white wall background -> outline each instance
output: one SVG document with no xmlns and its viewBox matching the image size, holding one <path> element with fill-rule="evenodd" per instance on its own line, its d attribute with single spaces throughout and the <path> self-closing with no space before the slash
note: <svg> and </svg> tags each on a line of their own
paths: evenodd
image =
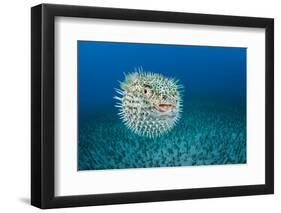
<svg viewBox="0 0 281 213">
<path fill-rule="evenodd" d="M 1 171 L 0 180 L 0 212 L 39 212 L 40 210 L 29 205 L 30 189 L 30 7 L 43 2 L 35 0 L 23 1 L 22 0 L 1 1 L 0 23 L 0 96 L 1 100 L 0 107 L 0 167 Z M 200 0 L 193 1 L 183 0 L 148 0 L 121 0 L 117 1 L 111 0 L 104 1 L 100 0 L 55 0 L 51 1 L 45 0 L 44 3 L 75 4 L 94 6 L 117 7 L 158 10 L 218 14 L 252 16 L 269 17 L 275 18 L 275 133 L 275 195 L 255 196 L 230 198 L 208 199 L 138 204 L 115 205 L 107 206 L 49 210 L 53 212 L 132 212 L 215 212 L 231 212 L 280 212 L 281 206 L 281 147 L 279 143 L 281 139 L 281 95 L 281 75 L 279 71 L 281 67 L 279 60 L 281 52 L 280 40 L 281 34 L 281 3 L 277 0 L 252 1 L 240 0 L 227 1 L 221 0 L 204 1 Z"/>
</svg>

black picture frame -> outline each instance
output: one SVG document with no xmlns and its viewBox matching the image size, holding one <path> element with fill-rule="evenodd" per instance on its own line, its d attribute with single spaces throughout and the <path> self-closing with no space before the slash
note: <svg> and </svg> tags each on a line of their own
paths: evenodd
<svg viewBox="0 0 281 213">
<path fill-rule="evenodd" d="M 148 202 L 176 200 L 204 198 L 215 198 L 220 197 L 270 194 L 274 193 L 274 20 L 270 18 L 265 18 L 230 16 L 186 13 L 140 10 L 95 7 L 42 4 L 31 8 L 31 124 L 31 204 L 42 209 L 51 208 L 84 206 L 114 204 Z M 55 184 L 54 155 L 55 113 L 54 106 L 55 102 L 54 67 L 54 21 L 57 16 L 126 20 L 169 23 L 197 24 L 204 25 L 233 26 L 241 27 L 264 28 L 266 33 L 265 64 L 266 105 L 265 132 L 265 184 L 259 185 L 231 186 L 208 188 L 169 190 L 103 194 L 63 196 L 57 197 L 54 194 Z"/>
</svg>

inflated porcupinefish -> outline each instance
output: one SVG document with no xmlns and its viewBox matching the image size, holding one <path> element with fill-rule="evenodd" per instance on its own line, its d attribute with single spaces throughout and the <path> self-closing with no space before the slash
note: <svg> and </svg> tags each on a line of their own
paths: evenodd
<svg viewBox="0 0 281 213">
<path fill-rule="evenodd" d="M 139 135 L 154 138 L 166 133 L 174 127 L 180 117 L 182 102 L 180 89 L 181 90 L 182 86 L 178 84 L 178 81 L 174 79 L 165 77 L 160 74 L 148 72 L 144 72 L 141 68 L 132 73 L 125 75 L 125 79 L 124 82 L 120 82 L 120 89 L 116 89 L 116 92 L 122 97 L 115 96 L 114 98 L 119 101 L 116 105 L 119 109 L 119 114 L 125 125 L 135 133 Z"/>
</svg>

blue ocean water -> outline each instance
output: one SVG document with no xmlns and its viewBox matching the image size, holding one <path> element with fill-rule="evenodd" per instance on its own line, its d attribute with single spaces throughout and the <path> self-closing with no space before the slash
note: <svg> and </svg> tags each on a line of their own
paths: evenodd
<svg viewBox="0 0 281 213">
<path fill-rule="evenodd" d="M 79 136 L 78 141 L 78 170 L 111 169 L 138 168 L 178 166 L 205 165 L 238 164 L 246 163 L 246 56 L 247 52 L 246 48 L 227 47 L 190 46 L 153 44 L 117 43 L 111 42 L 78 41 L 77 45 L 78 53 L 78 129 Z M 124 125 L 118 116 L 118 109 L 114 107 L 116 100 L 112 99 L 116 95 L 115 88 L 119 88 L 119 81 L 124 81 L 124 73 L 128 73 L 141 66 L 144 70 L 162 74 L 166 76 L 178 79 L 184 87 L 183 108 L 183 115 L 181 119 L 171 132 L 159 138 L 151 139 L 136 135 Z"/>
</svg>

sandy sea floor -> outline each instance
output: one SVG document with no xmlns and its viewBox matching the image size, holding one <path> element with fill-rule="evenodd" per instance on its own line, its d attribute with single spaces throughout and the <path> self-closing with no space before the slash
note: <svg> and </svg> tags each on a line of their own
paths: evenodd
<svg viewBox="0 0 281 213">
<path fill-rule="evenodd" d="M 79 125 L 78 158 L 78 170 L 93 170 L 114 169 L 137 168 L 162 167 L 188 166 L 234 164 L 242 164 L 246 163 L 246 118 L 245 105 L 238 104 L 206 101 L 199 101 L 191 103 L 187 103 L 184 108 L 182 117 L 179 123 L 167 134 L 155 139 L 150 139 L 136 135 L 126 128 L 119 118 L 116 115 L 118 109 L 108 110 L 105 113 L 90 119 L 80 120 Z"/>
</svg>

